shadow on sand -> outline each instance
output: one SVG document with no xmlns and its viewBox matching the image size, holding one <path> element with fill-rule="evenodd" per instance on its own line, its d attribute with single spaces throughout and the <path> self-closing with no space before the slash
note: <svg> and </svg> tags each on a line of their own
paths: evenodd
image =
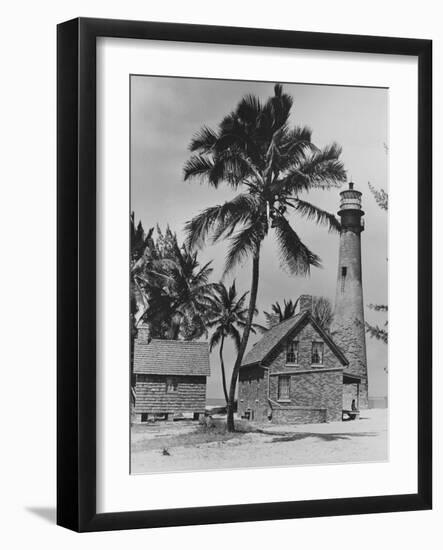
<svg viewBox="0 0 443 550">
<path fill-rule="evenodd" d="M 324 433 L 302 432 L 296 433 L 284 433 L 274 438 L 267 443 L 291 442 L 313 437 L 326 441 L 348 440 L 354 437 L 373 437 L 379 435 L 375 432 L 335 433 Z M 268 433 L 268 435 L 277 435 L 274 433 Z"/>
</svg>

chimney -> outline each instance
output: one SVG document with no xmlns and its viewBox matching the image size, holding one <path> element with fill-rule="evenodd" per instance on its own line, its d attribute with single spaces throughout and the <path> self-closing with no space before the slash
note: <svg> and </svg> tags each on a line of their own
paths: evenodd
<svg viewBox="0 0 443 550">
<path fill-rule="evenodd" d="M 137 342 L 143 344 L 147 344 L 149 343 L 151 339 L 150 334 L 150 330 L 149 325 L 145 324 L 143 324 L 138 327 L 137 332 Z"/>
<path fill-rule="evenodd" d="M 302 313 L 306 311 L 309 311 L 309 313 L 312 313 L 313 303 L 313 299 L 311 295 L 301 295 L 299 298 L 299 312 Z"/>
</svg>

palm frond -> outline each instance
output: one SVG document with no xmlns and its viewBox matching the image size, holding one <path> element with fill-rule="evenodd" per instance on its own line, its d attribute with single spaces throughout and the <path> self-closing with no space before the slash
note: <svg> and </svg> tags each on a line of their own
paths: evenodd
<svg viewBox="0 0 443 550">
<path fill-rule="evenodd" d="M 225 262 L 224 275 L 225 275 L 244 259 L 248 256 L 256 253 L 260 245 L 260 232 L 257 223 L 251 223 L 236 233 L 230 240 L 230 245 Z"/>
<path fill-rule="evenodd" d="M 245 95 L 237 106 L 236 111 L 236 115 L 240 118 L 242 122 L 251 124 L 255 124 L 257 120 L 260 115 L 262 108 L 261 102 L 257 96 L 250 94 Z"/>
<path fill-rule="evenodd" d="M 209 343 L 209 348 L 211 352 L 215 346 L 216 347 L 219 343 L 222 337 L 223 333 L 222 327 L 220 326 L 216 328 L 216 329 L 212 334 Z"/>
<path fill-rule="evenodd" d="M 307 219 L 316 221 L 317 224 L 327 225 L 330 231 L 335 231 L 339 232 L 341 228 L 340 223 L 336 216 L 306 201 L 298 199 L 297 200 L 294 205 L 294 210 Z"/>
<path fill-rule="evenodd" d="M 286 137 L 287 143 L 287 147 L 291 147 L 294 144 L 301 142 L 311 142 L 312 134 L 312 129 L 306 125 L 304 126 L 296 126 L 287 132 Z"/>
<path fill-rule="evenodd" d="M 234 341 L 235 346 L 237 351 L 239 350 L 240 346 L 241 339 L 240 334 L 236 327 L 232 324 L 228 327 L 228 333 L 229 335 Z"/>
<path fill-rule="evenodd" d="M 311 138 L 312 133 L 311 129 L 306 126 L 301 127 L 295 127 L 285 132 L 280 144 L 280 158 L 279 167 L 281 172 L 286 172 L 292 167 L 297 169 L 305 162 L 309 155 L 319 151 L 319 149 L 312 143 Z"/>
<path fill-rule="evenodd" d="M 283 88 L 281 84 L 276 84 L 274 87 L 274 96 L 269 98 L 263 107 L 261 117 L 261 122 L 264 127 L 273 132 L 287 123 L 293 103 L 292 97 L 287 94 L 283 93 Z"/>
<path fill-rule="evenodd" d="M 191 250 L 195 248 L 203 245 L 208 235 L 218 222 L 221 209 L 223 205 L 215 205 L 217 206 L 209 207 L 201 212 L 185 224 L 186 244 Z"/>
<path fill-rule="evenodd" d="M 339 160 L 342 150 L 338 144 L 334 143 L 321 150 L 316 152 L 307 159 L 299 169 L 300 173 L 304 175 L 308 180 L 311 187 L 327 189 L 340 186 L 346 179 L 346 173 L 343 162 Z"/>
<path fill-rule="evenodd" d="M 309 191 L 312 188 L 309 178 L 298 169 L 300 168 L 292 166 L 287 172 L 285 176 L 273 183 L 273 186 L 282 193 L 289 194 L 296 196 L 300 193 Z"/>
<path fill-rule="evenodd" d="M 230 201 L 223 204 L 220 210 L 216 226 L 214 226 L 212 238 L 212 242 L 217 242 L 223 237 L 227 238 L 231 236 L 239 224 L 245 223 L 254 219 L 260 214 L 260 206 L 266 207 L 260 204 L 260 199 L 255 195 L 247 193 L 237 195 Z"/>
<path fill-rule="evenodd" d="M 232 200 L 219 205 L 205 209 L 185 224 L 186 241 L 186 245 L 191 249 L 202 246 L 210 233 L 212 233 L 214 242 L 221 238 L 221 236 L 230 236 L 239 224 L 247 222 L 260 208 L 260 203 L 259 199 L 251 194 L 246 193 L 237 195 Z"/>
<path fill-rule="evenodd" d="M 305 276 L 309 274 L 311 266 L 320 267 L 321 263 L 319 256 L 310 251 L 307 246 L 303 243 L 297 234 L 292 228 L 284 217 L 278 217 L 274 222 L 276 238 L 280 251 L 280 258 L 283 267 L 287 267 L 292 274 Z"/>
<path fill-rule="evenodd" d="M 210 275 L 213 271 L 213 267 L 209 267 L 212 265 L 213 261 L 211 260 L 202 266 L 198 272 L 193 276 L 194 282 L 204 282 L 206 283 Z M 211 283 L 215 285 L 218 283 Z"/>
<path fill-rule="evenodd" d="M 189 150 L 193 152 L 198 151 L 201 153 L 206 153 L 210 151 L 215 146 L 218 137 L 216 133 L 211 129 L 204 125 L 199 131 L 194 134 L 189 145 Z"/>
<path fill-rule="evenodd" d="M 248 309 L 244 307 L 244 304 L 249 293 L 249 291 L 247 291 L 241 295 L 238 299 L 234 306 L 233 311 L 235 313 L 240 317 L 238 318 L 246 318 L 247 313 Z"/>
<path fill-rule="evenodd" d="M 206 178 L 214 168 L 214 164 L 212 160 L 208 158 L 201 155 L 192 155 L 186 162 L 184 168 L 184 179 L 185 181 L 192 178 Z"/>
</svg>

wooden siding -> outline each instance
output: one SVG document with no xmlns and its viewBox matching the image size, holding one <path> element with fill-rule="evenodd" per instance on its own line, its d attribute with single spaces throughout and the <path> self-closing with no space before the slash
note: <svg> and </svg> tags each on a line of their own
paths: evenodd
<svg viewBox="0 0 443 550">
<path fill-rule="evenodd" d="M 202 413 L 205 411 L 206 399 L 206 376 L 172 376 L 177 382 L 177 390 L 172 393 L 166 393 L 166 381 L 169 376 L 157 375 L 149 375 L 137 374 L 135 410 L 136 413 L 172 413 L 197 412 Z"/>
<path fill-rule="evenodd" d="M 267 419 L 270 409 L 267 398 L 267 379 L 268 375 L 267 370 L 254 366 L 240 369 L 239 378 L 238 401 L 238 412 L 242 417 L 248 410 L 251 414 L 251 420 L 263 421 Z"/>
</svg>

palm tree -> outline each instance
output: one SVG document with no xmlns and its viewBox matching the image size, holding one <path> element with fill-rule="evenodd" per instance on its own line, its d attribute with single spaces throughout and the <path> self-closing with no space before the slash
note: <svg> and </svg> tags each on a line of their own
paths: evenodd
<svg viewBox="0 0 443 550">
<path fill-rule="evenodd" d="M 223 390 L 226 401 L 228 404 L 228 394 L 223 353 L 225 339 L 229 337 L 233 340 L 238 353 L 240 347 L 241 339 L 240 330 L 244 329 L 247 323 L 247 316 L 248 310 L 245 306 L 246 299 L 248 292 L 243 293 L 239 298 L 237 295 L 235 280 L 228 289 L 222 282 L 218 285 L 217 290 L 211 301 L 212 302 L 210 315 L 211 319 L 207 324 L 208 328 L 215 328 L 210 339 L 210 352 L 215 346 L 219 345 L 219 354 L 222 377 Z"/>
<path fill-rule="evenodd" d="M 256 96 L 248 95 L 241 100 L 234 111 L 224 117 L 216 131 L 204 126 L 192 139 L 189 149 L 194 153 L 184 165 L 184 180 L 199 179 L 216 188 L 223 182 L 240 192 L 230 201 L 205 209 L 186 224 L 187 243 L 191 249 L 202 245 L 210 234 L 214 243 L 224 237 L 231 240 L 225 263 L 225 274 L 245 257 L 252 257 L 252 277 L 247 320 L 234 366 L 229 393 L 227 429 L 234 432 L 234 401 L 238 373 L 248 341 L 257 298 L 259 277 L 261 244 L 273 227 L 283 266 L 296 275 L 308 275 L 311 266 L 320 266 L 320 258 L 307 247 L 287 220 L 288 209 L 333 229 L 339 229 L 339 222 L 335 216 L 300 198 L 299 194 L 314 188 L 327 190 L 333 185 L 338 185 L 346 179 L 343 165 L 339 158 L 342 149 L 334 143 L 320 151 L 311 141 L 311 130 L 306 127 L 289 127 L 289 120 L 293 99 L 283 91 L 281 84 L 275 84 L 274 95 L 263 104 Z"/>
<path fill-rule="evenodd" d="M 299 300 L 298 298 L 295 302 L 285 299 L 282 306 L 277 300 L 271 307 L 271 312 L 264 311 L 264 315 L 267 321 L 268 328 L 260 327 L 265 331 L 275 325 L 293 317 L 296 311 Z M 324 330 L 329 331 L 333 316 L 333 309 L 331 301 L 327 298 L 323 297 L 314 297 L 313 300 L 312 311 L 312 315 L 315 320 Z"/>
<path fill-rule="evenodd" d="M 171 339 L 178 339 L 191 340 L 196 339 L 207 333 L 206 322 L 211 298 L 216 290 L 216 284 L 208 281 L 213 270 L 210 261 L 201 267 L 196 252 L 190 252 L 186 245 L 180 247 L 175 240 L 172 248 L 172 252 L 160 268 L 150 273 L 157 282 L 151 294 L 146 320 L 156 327 L 160 337 Z"/>
<path fill-rule="evenodd" d="M 134 289 L 133 293 L 136 305 L 135 322 L 144 321 L 150 325 L 151 335 L 158 338 L 191 340 L 196 339 L 207 333 L 206 323 L 209 301 L 215 291 L 216 285 L 208 281 L 213 270 L 210 261 L 201 267 L 196 251 L 190 251 L 186 245 L 179 246 L 176 236 L 168 227 L 164 234 L 157 226 L 157 239 L 152 238 L 152 230 L 148 233 L 143 253 L 132 266 L 131 273 Z"/>
<path fill-rule="evenodd" d="M 291 299 L 287 301 L 286 298 L 283 303 L 283 307 L 277 300 L 271 307 L 271 312 L 263 312 L 269 329 L 276 324 L 280 323 L 294 316 L 299 300 L 298 298 L 294 303 Z"/>
</svg>

